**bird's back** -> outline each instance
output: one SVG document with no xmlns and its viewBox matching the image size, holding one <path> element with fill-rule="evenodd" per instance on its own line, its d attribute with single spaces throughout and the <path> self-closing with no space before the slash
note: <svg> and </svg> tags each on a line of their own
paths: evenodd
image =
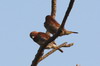
<svg viewBox="0 0 100 66">
<path fill-rule="evenodd" d="M 57 32 L 57 31 L 60 26 L 60 24 L 51 16 L 46 16 L 46 19 L 44 25 L 47 30 L 48 31 L 53 34 Z"/>
</svg>

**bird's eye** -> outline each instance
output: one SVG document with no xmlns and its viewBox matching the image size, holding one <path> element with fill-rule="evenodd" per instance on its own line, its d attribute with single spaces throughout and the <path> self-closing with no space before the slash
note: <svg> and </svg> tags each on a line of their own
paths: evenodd
<svg viewBox="0 0 100 66">
<path fill-rule="evenodd" d="M 34 36 L 31 37 L 34 38 Z"/>
</svg>

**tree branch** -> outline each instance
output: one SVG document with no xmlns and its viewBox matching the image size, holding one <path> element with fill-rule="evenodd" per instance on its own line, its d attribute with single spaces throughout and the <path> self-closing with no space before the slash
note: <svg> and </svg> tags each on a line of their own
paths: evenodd
<svg viewBox="0 0 100 66">
<path fill-rule="evenodd" d="M 70 0 L 69 6 L 68 9 L 65 14 L 64 18 L 60 27 L 55 35 L 52 36 L 54 37 L 52 37 L 47 41 L 44 43 L 44 46 L 40 47 L 36 55 L 35 56 L 34 60 L 32 61 L 32 65 L 30 66 L 37 66 L 39 60 L 42 56 L 45 48 L 48 44 L 56 39 L 60 34 L 62 29 L 63 29 L 67 19 L 72 8 L 74 1 L 75 0 Z"/>
<path fill-rule="evenodd" d="M 52 15 L 54 19 L 56 15 L 56 0 L 52 0 L 51 9 L 52 9 L 51 12 L 51 17 Z"/>
<path fill-rule="evenodd" d="M 41 61 L 53 53 L 57 50 L 62 47 L 69 47 L 73 46 L 73 43 L 68 44 L 64 43 L 60 45 L 59 45 L 57 49 L 54 49 L 45 54 L 44 56 L 40 58 L 39 63 Z"/>
<path fill-rule="evenodd" d="M 62 23 L 63 21 L 63 25 L 61 26 L 63 26 L 67 19 L 69 15 L 74 4 L 74 1 L 76 0 L 70 0 L 70 2 L 67 10 L 64 17 Z"/>
</svg>

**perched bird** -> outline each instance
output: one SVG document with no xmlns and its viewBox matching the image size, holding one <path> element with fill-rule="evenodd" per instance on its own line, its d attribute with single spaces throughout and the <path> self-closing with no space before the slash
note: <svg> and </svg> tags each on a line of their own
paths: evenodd
<svg viewBox="0 0 100 66">
<path fill-rule="evenodd" d="M 60 25 L 52 16 L 48 15 L 47 15 L 45 19 L 45 21 L 44 25 L 48 33 L 49 31 L 51 34 L 55 34 L 56 33 L 60 26 Z M 69 31 L 65 29 L 62 29 L 62 31 L 60 35 L 60 36 L 64 35 L 68 35 L 73 33 L 77 34 L 78 32 Z"/>
<path fill-rule="evenodd" d="M 50 38 L 50 35 L 46 34 L 47 33 L 33 31 L 33 32 L 30 33 L 30 36 L 33 40 L 34 41 L 41 46 L 43 46 L 46 41 Z M 50 42 L 52 43 L 49 43 L 45 49 L 46 49 L 55 48 L 53 49 L 57 48 L 58 48 L 58 47 L 54 41 Z M 63 50 L 59 49 L 57 49 L 61 52 L 63 52 Z"/>
</svg>

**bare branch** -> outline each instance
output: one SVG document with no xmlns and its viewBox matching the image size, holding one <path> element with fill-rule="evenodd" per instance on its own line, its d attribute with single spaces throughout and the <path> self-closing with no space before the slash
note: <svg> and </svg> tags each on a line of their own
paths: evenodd
<svg viewBox="0 0 100 66">
<path fill-rule="evenodd" d="M 56 15 L 56 0 L 52 0 L 51 9 L 52 9 L 51 12 L 51 17 L 52 15 L 54 19 Z"/>
<path fill-rule="evenodd" d="M 57 49 L 54 49 L 45 54 L 44 56 L 40 58 L 39 63 L 41 61 L 53 53 L 57 50 L 62 47 L 69 47 L 73 46 L 73 43 L 68 44 L 64 43 L 60 45 L 59 45 Z"/>
<path fill-rule="evenodd" d="M 62 29 L 63 29 L 67 19 L 72 8 L 74 1 L 75 0 L 71 0 L 67 11 L 66 12 L 64 18 L 60 27 L 55 35 L 52 36 L 54 37 L 52 37 L 47 41 L 44 43 L 44 46 L 40 47 L 36 55 L 35 56 L 34 60 L 32 61 L 32 65 L 30 66 L 37 66 L 39 60 L 42 56 L 44 51 L 44 49 L 48 44 L 56 39 L 60 34 Z"/>
<path fill-rule="evenodd" d="M 73 6 L 75 0 L 70 0 L 70 2 L 67 10 L 64 17 L 62 23 L 63 23 L 62 27 L 63 26 L 67 19 L 70 13 Z"/>
</svg>

